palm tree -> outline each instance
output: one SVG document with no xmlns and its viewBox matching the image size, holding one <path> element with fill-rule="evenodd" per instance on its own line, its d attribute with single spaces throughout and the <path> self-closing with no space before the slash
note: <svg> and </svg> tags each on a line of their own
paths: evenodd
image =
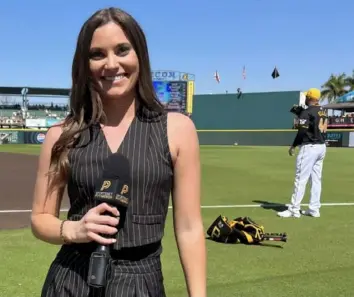
<svg viewBox="0 0 354 297">
<path fill-rule="evenodd" d="M 348 88 L 348 91 L 354 91 L 354 71 L 353 69 L 352 76 L 347 76 L 345 80 L 347 88 Z"/>
<path fill-rule="evenodd" d="M 345 73 L 343 73 L 337 76 L 333 74 L 330 77 L 321 87 L 322 87 L 321 94 L 321 101 L 325 99 L 327 99 L 329 104 L 333 102 L 339 97 L 343 95 L 347 92 L 346 88 L 348 84 L 347 77 Z"/>
</svg>

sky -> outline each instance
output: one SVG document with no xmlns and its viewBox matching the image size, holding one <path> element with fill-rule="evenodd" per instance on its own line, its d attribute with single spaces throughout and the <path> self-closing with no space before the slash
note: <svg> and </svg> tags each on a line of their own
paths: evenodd
<svg viewBox="0 0 354 297">
<path fill-rule="evenodd" d="M 216 1 L 186 0 L 171 1 L 151 0 L 108 1 L 79 0 L 43 1 L 7 0 L 0 3 L 0 86 L 21 86 L 70 88 L 71 78 L 71 65 L 77 37 L 81 26 L 96 10 L 111 6 L 122 8 L 134 16 L 141 25 L 147 37 L 151 62 L 153 70 L 173 70 L 195 74 L 195 94 L 235 93 L 239 87 L 244 93 L 253 92 L 304 90 L 313 87 L 319 88 L 333 74 L 345 73 L 351 74 L 354 68 L 353 0 L 337 0 L 336 2 L 325 0 L 223 0 Z M 274 80 L 271 75 L 275 65 L 281 76 Z M 217 69 L 221 79 L 219 85 L 214 78 L 214 74 Z M 246 80 L 242 78 L 243 65 L 246 70 Z"/>
</svg>

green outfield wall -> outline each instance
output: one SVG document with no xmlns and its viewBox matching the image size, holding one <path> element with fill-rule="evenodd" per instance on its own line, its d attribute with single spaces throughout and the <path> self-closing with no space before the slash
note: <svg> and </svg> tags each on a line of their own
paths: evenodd
<svg viewBox="0 0 354 297">
<path fill-rule="evenodd" d="M 292 129 L 294 116 L 289 111 L 294 104 L 299 104 L 300 95 L 300 91 L 289 91 L 287 92 L 271 92 L 249 93 L 242 94 L 240 97 L 236 94 L 195 95 L 193 97 L 193 106 L 192 119 L 198 129 L 205 130 L 222 130 L 226 129 L 230 130 L 257 129 Z"/>
<path fill-rule="evenodd" d="M 290 146 L 296 135 L 296 130 L 197 130 L 198 134 L 200 145 L 229 145 L 252 146 Z M 46 135 L 46 130 L 26 129 L 0 129 L 0 139 L 2 144 L 42 144 Z M 330 130 L 327 134 L 327 141 L 329 146 L 342 147 L 354 147 L 354 129 L 352 130 Z"/>
</svg>

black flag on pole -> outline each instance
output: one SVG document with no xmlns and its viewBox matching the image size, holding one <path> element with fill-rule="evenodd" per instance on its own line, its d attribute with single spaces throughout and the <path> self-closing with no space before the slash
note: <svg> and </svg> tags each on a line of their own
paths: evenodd
<svg viewBox="0 0 354 297">
<path fill-rule="evenodd" d="M 280 75 L 276 67 L 275 67 L 271 75 L 273 78 L 274 79 L 278 78 Z"/>
</svg>

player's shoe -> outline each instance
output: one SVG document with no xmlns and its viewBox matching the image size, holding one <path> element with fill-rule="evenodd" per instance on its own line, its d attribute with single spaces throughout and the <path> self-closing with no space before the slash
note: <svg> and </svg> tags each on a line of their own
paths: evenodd
<svg viewBox="0 0 354 297">
<path fill-rule="evenodd" d="M 286 211 L 279 212 L 276 214 L 280 217 L 287 218 L 293 217 L 296 218 L 300 218 L 301 216 L 300 212 L 294 212 L 290 210 L 284 210 Z"/>
<path fill-rule="evenodd" d="M 304 210 L 306 211 L 302 210 L 301 213 L 302 215 L 309 216 L 317 218 L 321 217 L 320 216 L 320 212 L 316 211 L 318 212 L 315 211 L 315 212 L 308 209 L 309 210 Z"/>
</svg>

